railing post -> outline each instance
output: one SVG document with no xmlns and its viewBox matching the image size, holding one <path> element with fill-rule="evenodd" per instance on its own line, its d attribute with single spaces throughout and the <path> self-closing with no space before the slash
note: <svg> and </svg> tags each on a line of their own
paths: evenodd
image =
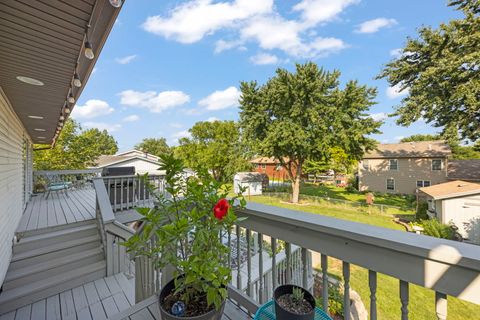
<svg viewBox="0 0 480 320">
<path fill-rule="evenodd" d="M 263 260 L 263 235 L 260 233 L 258 233 L 258 244 L 259 264 L 259 300 L 261 304 L 263 304 L 265 299 L 264 294 L 264 281 Z"/>
<path fill-rule="evenodd" d="M 306 248 L 302 247 L 301 249 L 302 267 L 302 285 L 305 289 L 310 291 L 310 288 L 308 288 L 308 260 L 307 253 L 308 253 Z"/>
<path fill-rule="evenodd" d="M 369 277 L 370 297 L 370 320 L 376 320 L 377 318 L 376 298 L 377 282 L 377 274 L 375 271 L 369 270 Z"/>
<path fill-rule="evenodd" d="M 444 294 L 439 292 L 435 292 L 435 305 L 436 313 L 438 320 L 446 320 L 447 318 L 447 296 Z"/>
<path fill-rule="evenodd" d="M 246 233 L 247 251 L 247 294 L 250 298 L 252 295 L 252 289 L 251 274 L 252 270 L 251 257 L 251 233 L 250 229 L 246 229 Z"/>
<path fill-rule="evenodd" d="M 277 245 L 276 238 L 271 237 L 271 241 L 272 259 L 272 289 L 275 290 L 278 285 L 277 271 L 276 266 L 276 257 Z"/>
<path fill-rule="evenodd" d="M 349 263 L 344 261 L 342 264 L 344 283 L 344 320 L 349 320 L 350 318 L 350 265 Z"/>
<path fill-rule="evenodd" d="M 321 254 L 321 259 L 322 279 L 322 302 L 323 310 L 328 313 L 328 300 L 329 296 L 328 291 L 328 256 Z"/>
<path fill-rule="evenodd" d="M 240 291 L 242 289 L 241 274 L 241 238 L 241 233 L 240 226 L 238 225 L 236 225 L 236 230 L 237 244 L 236 242 L 237 248 L 237 257 L 236 255 L 237 261 L 237 287 Z"/>
<path fill-rule="evenodd" d="M 289 243 L 285 243 L 286 262 L 286 284 L 291 284 L 292 282 L 292 275 L 291 271 L 292 266 L 291 251 L 291 244 Z"/>
<path fill-rule="evenodd" d="M 405 281 L 401 280 L 400 280 L 399 284 L 400 290 L 401 310 L 401 319 L 404 320 L 408 320 L 408 313 L 409 293 L 409 283 Z"/>
</svg>

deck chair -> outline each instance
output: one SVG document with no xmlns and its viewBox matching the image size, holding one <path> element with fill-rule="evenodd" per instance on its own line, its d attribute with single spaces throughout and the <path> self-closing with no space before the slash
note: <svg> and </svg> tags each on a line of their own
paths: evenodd
<svg viewBox="0 0 480 320">
<path fill-rule="evenodd" d="M 66 181 L 60 181 L 59 177 L 57 176 L 47 176 L 46 194 L 45 199 L 48 199 L 52 191 L 55 192 L 64 191 L 65 195 L 69 197 L 68 193 L 68 189 L 72 187 L 72 182 Z"/>
</svg>

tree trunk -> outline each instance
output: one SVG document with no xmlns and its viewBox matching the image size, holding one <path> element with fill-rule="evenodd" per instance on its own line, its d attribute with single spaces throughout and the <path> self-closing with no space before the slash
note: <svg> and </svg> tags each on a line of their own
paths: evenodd
<svg viewBox="0 0 480 320">
<path fill-rule="evenodd" d="M 296 203 L 295 204 L 299 202 L 299 195 L 300 189 L 301 173 L 302 169 L 301 167 L 301 163 L 300 161 L 295 170 L 295 176 L 292 180 L 292 203 Z"/>
</svg>

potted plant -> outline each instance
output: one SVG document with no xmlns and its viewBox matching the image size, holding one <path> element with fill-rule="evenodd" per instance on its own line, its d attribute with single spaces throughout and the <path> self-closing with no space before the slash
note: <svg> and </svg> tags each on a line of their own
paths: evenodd
<svg viewBox="0 0 480 320">
<path fill-rule="evenodd" d="M 164 285 L 159 295 L 159 303 L 162 319 L 179 319 L 216 320 L 221 318 L 227 295 L 227 286 L 231 279 L 231 269 L 228 263 L 229 247 L 223 243 L 227 233 L 238 220 L 234 213 L 234 207 L 245 207 L 245 199 L 239 195 L 227 200 L 229 190 L 223 184 L 216 181 L 207 170 L 197 169 L 196 176 L 187 178 L 184 172 L 185 168 L 180 160 L 171 155 L 162 156 L 160 170 L 166 170 L 165 185 L 166 194 L 159 194 L 151 190 L 156 199 L 154 208 L 142 208 L 137 211 L 144 216 L 143 231 L 131 237 L 125 244 L 130 253 L 147 256 L 154 260 L 157 268 L 162 269 L 170 265 L 174 270 L 174 279 Z M 156 244 L 152 247 L 148 243 L 152 236 L 156 236 Z"/>
<path fill-rule="evenodd" d="M 313 295 L 304 288 L 290 284 L 282 285 L 276 288 L 274 292 L 274 299 L 276 318 L 278 320 L 313 320 L 315 316 L 315 307 L 316 303 Z"/>
</svg>

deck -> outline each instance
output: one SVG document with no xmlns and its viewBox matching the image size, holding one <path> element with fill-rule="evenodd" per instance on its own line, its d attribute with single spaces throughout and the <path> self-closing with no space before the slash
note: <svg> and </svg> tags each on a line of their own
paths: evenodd
<svg viewBox="0 0 480 320">
<path fill-rule="evenodd" d="M 95 212 L 96 202 L 95 190 L 92 188 L 69 190 L 67 196 L 63 191 L 57 192 L 52 192 L 47 200 L 44 194 L 39 194 L 32 197 L 25 210 L 23 216 L 17 229 L 17 233 L 27 232 L 49 227 L 54 227 L 87 220 L 94 219 L 96 214 Z"/>
<path fill-rule="evenodd" d="M 126 310 L 135 304 L 134 297 L 134 278 L 128 278 L 122 273 L 112 276 L 99 279 L 49 297 L 41 300 L 0 316 L 0 320 L 65 320 L 69 319 L 88 320 L 103 320 L 113 316 L 122 311 Z"/>
</svg>

